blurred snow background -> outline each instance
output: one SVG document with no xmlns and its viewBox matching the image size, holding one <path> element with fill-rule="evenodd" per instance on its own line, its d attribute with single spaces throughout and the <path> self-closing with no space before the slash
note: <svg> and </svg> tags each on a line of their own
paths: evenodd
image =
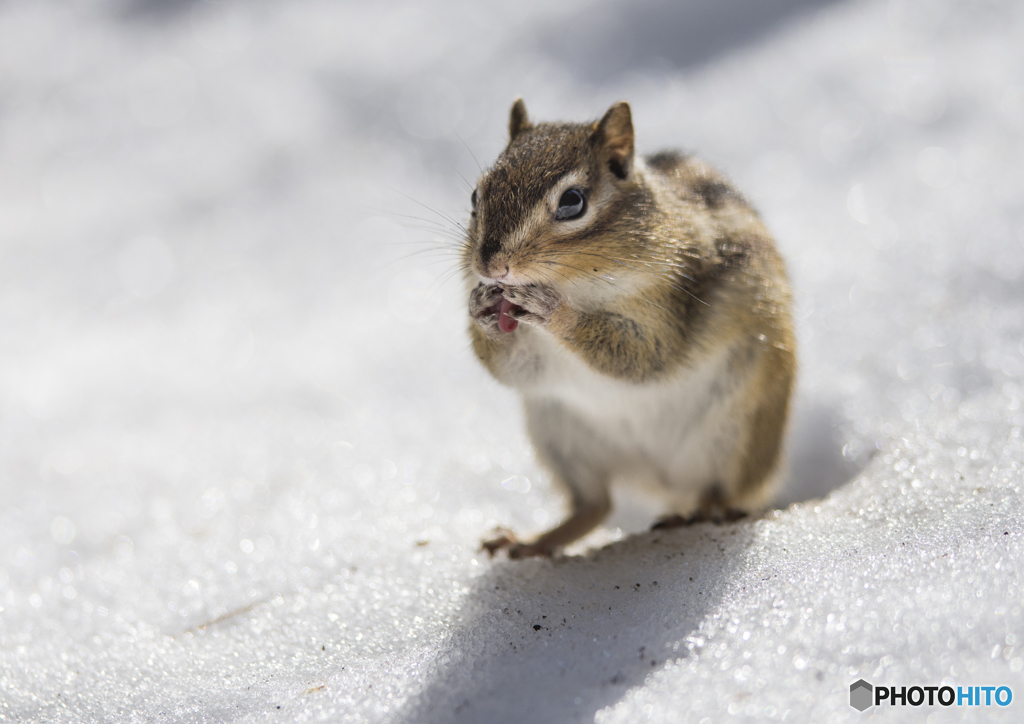
<svg viewBox="0 0 1024 724">
<path fill-rule="evenodd" d="M 794 721 L 855 721 L 847 687 L 859 677 L 883 685 L 1013 685 L 1011 707 L 871 709 L 881 721 L 1020 720 L 1024 642 L 1021 462 L 1024 458 L 1024 6 L 1011 0 L 634 2 L 405 3 L 137 1 L 23 2 L 0 2 L 0 721 L 713 722 L 731 716 Z M 755 521 L 647 534 L 644 501 L 625 501 L 616 517 L 570 556 L 554 561 L 489 561 L 476 546 L 497 523 L 527 532 L 553 523 L 562 508 L 525 442 L 515 395 L 491 382 L 470 355 L 451 239 L 478 170 L 502 149 L 508 106 L 520 94 L 537 120 L 597 118 L 615 99 L 632 102 L 641 152 L 673 145 L 695 150 L 725 170 L 762 211 L 788 259 L 796 289 L 802 368 L 785 507 Z"/>
</svg>

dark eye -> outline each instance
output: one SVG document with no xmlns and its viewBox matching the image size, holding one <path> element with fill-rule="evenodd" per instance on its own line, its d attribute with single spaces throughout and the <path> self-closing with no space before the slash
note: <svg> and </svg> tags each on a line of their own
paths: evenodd
<svg viewBox="0 0 1024 724">
<path fill-rule="evenodd" d="M 585 197 L 580 189 L 573 188 L 565 191 L 560 198 L 557 210 L 554 217 L 558 220 L 566 220 L 576 218 L 583 214 L 585 210 Z"/>
<path fill-rule="evenodd" d="M 477 198 L 478 198 L 476 189 L 474 189 L 471 195 L 471 205 L 473 210 L 475 211 L 477 204 Z"/>
</svg>

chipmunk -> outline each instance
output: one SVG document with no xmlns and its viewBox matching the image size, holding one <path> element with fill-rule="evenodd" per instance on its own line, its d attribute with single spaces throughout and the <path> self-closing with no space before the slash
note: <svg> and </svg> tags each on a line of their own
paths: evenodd
<svg viewBox="0 0 1024 724">
<path fill-rule="evenodd" d="M 663 522 L 681 523 L 699 516 L 743 515 L 767 505 L 779 475 L 781 451 L 796 366 L 790 290 L 784 264 L 758 214 L 721 176 L 700 160 L 673 150 L 637 158 L 630 105 L 619 101 L 596 123 L 532 123 L 521 98 L 511 107 L 508 146 L 479 179 L 471 198 L 472 210 L 461 257 L 469 292 L 470 331 L 474 352 L 494 377 L 522 393 L 529 435 L 539 459 L 568 494 L 572 512 L 562 524 L 527 541 L 508 532 L 483 544 L 490 553 L 505 549 L 510 557 L 545 556 L 585 535 L 605 519 L 611 508 L 609 489 L 613 481 L 645 485 L 661 494 L 670 515 Z"/>
</svg>

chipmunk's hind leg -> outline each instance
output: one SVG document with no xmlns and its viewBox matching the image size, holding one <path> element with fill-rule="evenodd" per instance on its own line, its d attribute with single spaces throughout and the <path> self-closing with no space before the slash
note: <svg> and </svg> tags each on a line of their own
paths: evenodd
<svg viewBox="0 0 1024 724">
<path fill-rule="evenodd" d="M 609 500 L 602 504 L 594 504 L 574 505 L 573 510 L 569 517 L 559 525 L 529 541 L 520 541 L 512 531 L 504 531 L 499 537 L 483 543 L 482 548 L 492 555 L 499 550 L 506 550 L 510 558 L 514 559 L 539 556 L 543 557 L 550 556 L 555 550 L 575 541 L 587 534 L 606 518 L 611 508 Z"/>
<path fill-rule="evenodd" d="M 611 511 L 609 483 L 612 458 L 611 447 L 599 439 L 587 425 L 558 402 L 528 400 L 526 404 L 527 428 L 534 443 L 539 458 L 553 473 L 554 483 L 568 492 L 571 508 L 570 516 L 557 526 L 529 541 L 519 541 L 511 531 L 483 544 L 484 548 L 492 554 L 499 550 L 507 550 L 510 558 L 551 555 L 554 551 L 581 538 L 600 524 Z"/>
</svg>

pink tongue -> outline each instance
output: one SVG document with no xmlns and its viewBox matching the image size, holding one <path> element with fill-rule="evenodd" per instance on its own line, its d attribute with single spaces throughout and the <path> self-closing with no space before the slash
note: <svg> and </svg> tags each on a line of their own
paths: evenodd
<svg viewBox="0 0 1024 724">
<path fill-rule="evenodd" d="M 508 333 L 512 332 L 518 327 L 518 320 L 508 316 L 508 312 L 514 309 L 521 309 L 506 299 L 502 299 L 499 314 L 498 324 L 500 331 Z"/>
</svg>

